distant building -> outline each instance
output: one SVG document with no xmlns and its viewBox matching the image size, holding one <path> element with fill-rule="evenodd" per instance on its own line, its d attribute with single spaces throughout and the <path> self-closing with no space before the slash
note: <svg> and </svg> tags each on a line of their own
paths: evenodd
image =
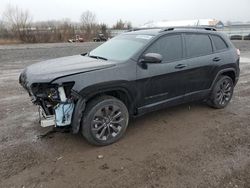
<svg viewBox="0 0 250 188">
<path fill-rule="evenodd" d="M 166 21 L 152 22 L 145 24 L 142 26 L 140 27 L 143 28 L 160 27 L 170 27 L 187 26 L 207 26 L 219 28 L 223 28 L 224 26 L 224 25 L 221 21 L 214 19 L 196 19 L 194 20 L 184 20 L 170 21 Z"/>
<path fill-rule="evenodd" d="M 231 23 L 225 26 L 221 29 L 218 30 L 228 35 L 231 39 L 240 40 L 250 40 L 250 24 L 248 23 L 244 23 L 238 22 L 240 23 Z"/>
</svg>

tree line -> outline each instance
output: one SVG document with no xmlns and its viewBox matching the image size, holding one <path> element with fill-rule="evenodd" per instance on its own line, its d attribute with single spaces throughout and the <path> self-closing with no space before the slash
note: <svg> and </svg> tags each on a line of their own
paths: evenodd
<svg viewBox="0 0 250 188">
<path fill-rule="evenodd" d="M 33 22 L 31 14 L 28 10 L 24 10 L 16 6 L 8 5 L 3 13 L 0 18 L 0 39 L 11 40 L 15 40 L 21 42 L 31 43 L 48 42 L 64 42 L 73 37 L 77 35 L 81 36 L 85 41 L 90 41 L 100 33 L 102 33 L 107 38 L 111 37 L 110 29 L 130 29 L 133 28 L 131 22 L 127 22 L 120 19 L 116 23 L 116 24 L 109 28 L 107 24 L 103 23 L 98 23 L 95 13 L 87 10 L 82 13 L 79 22 L 73 22 L 68 19 Z"/>
</svg>

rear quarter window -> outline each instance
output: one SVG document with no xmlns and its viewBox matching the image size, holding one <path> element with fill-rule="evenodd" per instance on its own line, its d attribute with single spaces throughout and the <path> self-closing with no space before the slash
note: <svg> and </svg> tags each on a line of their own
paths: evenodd
<svg viewBox="0 0 250 188">
<path fill-rule="evenodd" d="M 187 57 L 196 57 L 211 54 L 212 52 L 212 46 L 211 41 L 208 35 L 204 34 L 185 34 L 186 47 Z"/>
<path fill-rule="evenodd" d="M 228 48 L 227 44 L 225 42 L 222 38 L 218 36 L 212 35 L 211 37 L 213 41 L 216 51 L 224 50 Z"/>
</svg>

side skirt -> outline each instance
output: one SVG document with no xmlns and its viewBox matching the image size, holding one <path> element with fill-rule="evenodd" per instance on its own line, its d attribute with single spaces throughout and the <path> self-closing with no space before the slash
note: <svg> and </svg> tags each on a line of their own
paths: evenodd
<svg viewBox="0 0 250 188">
<path fill-rule="evenodd" d="M 169 99 L 167 99 L 154 103 L 150 104 L 137 108 L 137 115 L 135 116 L 140 116 L 147 113 L 161 109 L 169 107 L 178 105 L 184 103 L 206 99 L 209 95 L 211 90 L 209 89 L 205 89 L 207 90 L 203 90 L 190 93 L 180 96 Z"/>
</svg>

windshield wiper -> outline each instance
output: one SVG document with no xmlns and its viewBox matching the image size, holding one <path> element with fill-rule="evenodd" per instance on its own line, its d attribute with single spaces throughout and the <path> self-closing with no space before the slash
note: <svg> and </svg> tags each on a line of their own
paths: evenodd
<svg viewBox="0 0 250 188">
<path fill-rule="evenodd" d="M 90 55 L 88 56 L 92 58 L 101 59 L 107 61 L 109 59 L 99 56 Z"/>
</svg>

